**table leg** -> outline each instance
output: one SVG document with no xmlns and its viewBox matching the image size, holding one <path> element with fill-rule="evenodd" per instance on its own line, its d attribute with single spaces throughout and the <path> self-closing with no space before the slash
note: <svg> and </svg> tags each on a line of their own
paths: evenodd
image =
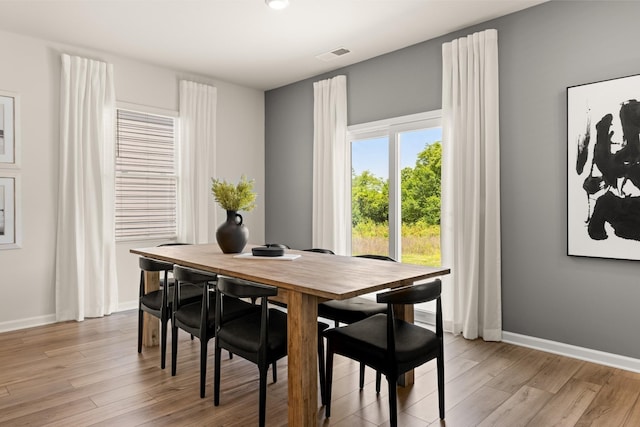
<svg viewBox="0 0 640 427">
<path fill-rule="evenodd" d="M 143 345 L 147 347 L 158 346 L 160 341 L 159 319 L 153 316 L 152 316 L 145 312 L 144 311 L 143 328 Z M 146 271 L 144 273 L 145 293 L 159 289 L 159 272 Z"/>
<path fill-rule="evenodd" d="M 318 387 L 317 380 L 318 373 L 317 356 L 318 335 L 317 326 L 317 310 L 318 300 L 315 296 L 289 291 L 288 300 L 288 400 L 289 404 L 288 415 L 288 426 L 302 426 L 309 427 L 316 426 L 318 403 L 317 391 Z"/>
<path fill-rule="evenodd" d="M 397 318 L 409 322 L 414 323 L 414 305 L 394 305 L 394 312 Z M 411 370 L 400 376 L 397 383 L 401 386 L 408 386 L 414 384 L 414 370 Z"/>
</svg>

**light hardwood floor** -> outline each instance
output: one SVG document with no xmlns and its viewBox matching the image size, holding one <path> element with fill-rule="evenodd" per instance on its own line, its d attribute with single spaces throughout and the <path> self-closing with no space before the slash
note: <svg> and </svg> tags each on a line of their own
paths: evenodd
<svg viewBox="0 0 640 427">
<path fill-rule="evenodd" d="M 248 426 L 257 425 L 258 387 L 256 366 L 237 357 L 222 363 L 221 406 L 212 406 L 213 340 L 209 344 L 209 362 L 206 398 L 199 399 L 199 343 L 181 332 L 177 377 L 170 376 L 170 350 L 167 369 L 159 369 L 159 348 L 145 348 L 140 356 L 137 352 L 137 310 L 80 322 L 69 322 L 0 334 L 0 425 L 5 426 Z M 446 423 L 438 420 L 435 362 L 430 362 L 416 371 L 416 382 L 412 387 L 399 389 L 399 425 L 404 426 L 594 426 L 640 426 L 640 374 L 620 370 L 502 343 L 471 341 L 447 335 L 445 343 L 446 365 Z M 350 427 L 388 425 L 387 385 L 383 382 L 381 395 L 376 396 L 373 371 L 367 369 L 367 383 L 361 392 L 358 388 L 358 365 L 338 356 L 335 361 L 332 417 L 327 421 L 319 403 L 318 425 Z M 267 423 L 270 427 L 287 425 L 287 358 L 278 363 L 278 383 L 269 382 L 267 400 Z"/>
</svg>

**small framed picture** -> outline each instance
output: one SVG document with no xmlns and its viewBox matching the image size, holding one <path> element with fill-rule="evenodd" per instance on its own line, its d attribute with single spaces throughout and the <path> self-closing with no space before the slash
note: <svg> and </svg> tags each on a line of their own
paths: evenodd
<svg viewBox="0 0 640 427">
<path fill-rule="evenodd" d="M 19 163 L 19 155 L 20 151 L 19 142 L 19 129 L 18 125 L 19 111 L 19 96 L 11 92 L 0 91 L 0 168 L 7 168 L 18 167 Z"/>
<path fill-rule="evenodd" d="M 18 174 L 10 174 L 0 171 L 0 250 L 5 249 L 13 249 L 21 247 L 21 226 L 20 197 L 20 180 Z"/>
</svg>

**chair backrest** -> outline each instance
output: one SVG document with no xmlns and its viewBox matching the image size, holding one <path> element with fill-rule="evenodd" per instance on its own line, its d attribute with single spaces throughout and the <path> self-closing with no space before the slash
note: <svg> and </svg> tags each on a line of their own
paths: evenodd
<svg viewBox="0 0 640 427">
<path fill-rule="evenodd" d="M 321 248 L 311 248 L 307 249 L 304 249 L 304 251 L 319 253 L 335 255 L 335 254 L 332 250 Z"/>
<path fill-rule="evenodd" d="M 213 282 L 217 280 L 217 276 L 215 273 L 211 273 L 186 267 L 175 265 L 173 269 L 174 278 L 179 281 L 184 282 L 196 284 L 200 283 Z"/>
<path fill-rule="evenodd" d="M 240 279 L 225 277 L 218 277 L 217 286 L 217 290 L 226 295 L 236 298 L 260 298 L 272 296 L 276 296 L 278 292 L 277 288 L 273 286 L 261 284 Z"/>
<path fill-rule="evenodd" d="M 202 287 L 201 323 L 200 328 L 201 337 L 204 336 L 210 307 L 210 301 L 208 293 L 211 286 L 213 286 L 217 279 L 217 274 L 175 265 L 173 271 L 173 275 L 176 282 L 173 297 L 173 310 L 176 311 L 180 309 L 182 301 L 181 292 L 182 286 L 198 286 Z"/>
<path fill-rule="evenodd" d="M 168 262 L 160 261 L 143 257 L 139 257 L 139 266 L 142 271 L 158 272 L 163 271 L 169 271 L 173 270 L 173 264 Z"/>
<path fill-rule="evenodd" d="M 269 320 L 268 297 L 277 295 L 278 289 L 273 286 L 255 283 L 240 279 L 225 277 L 219 277 L 216 286 L 216 306 L 215 310 L 216 336 L 219 329 L 224 328 L 224 306 L 222 297 L 243 298 L 249 298 L 253 300 L 261 298 L 261 307 L 260 340 L 258 353 L 261 354 L 260 358 L 265 357 L 267 351 L 266 346 L 268 342 L 268 325 Z"/>
<path fill-rule="evenodd" d="M 173 270 L 173 265 L 172 263 L 160 261 L 144 257 L 140 257 L 139 260 L 140 273 L 139 288 L 139 297 L 143 297 L 145 294 L 145 272 L 164 272 L 163 276 L 160 279 L 160 284 L 164 287 L 161 289 L 168 289 L 169 280 L 168 273 Z M 166 307 L 168 302 L 167 299 L 167 292 L 162 292 L 162 307 Z"/>
<path fill-rule="evenodd" d="M 387 347 L 389 351 L 388 356 L 391 362 L 395 363 L 395 317 L 393 308 L 394 304 L 413 304 L 436 300 L 436 335 L 441 341 L 443 338 L 443 327 L 441 297 L 441 280 L 437 279 L 431 282 L 408 286 L 377 294 L 377 302 L 387 304 Z"/>
<path fill-rule="evenodd" d="M 396 262 L 396 260 L 388 256 L 383 255 L 369 254 L 363 254 L 361 255 L 356 255 L 356 257 L 374 259 L 388 261 L 392 261 Z"/>
<path fill-rule="evenodd" d="M 391 290 L 386 292 L 377 293 L 377 301 L 380 303 L 395 304 L 413 304 L 431 301 L 441 296 L 441 279 L 437 279 L 427 283 L 418 284 Z"/>
</svg>

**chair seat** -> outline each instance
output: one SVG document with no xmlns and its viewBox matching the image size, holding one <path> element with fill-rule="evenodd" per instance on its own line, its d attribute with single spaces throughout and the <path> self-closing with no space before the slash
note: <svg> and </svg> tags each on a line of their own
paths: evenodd
<svg viewBox="0 0 640 427">
<path fill-rule="evenodd" d="M 376 314 L 385 313 L 387 308 L 386 304 L 381 304 L 362 297 L 357 297 L 344 300 L 331 300 L 318 304 L 318 316 L 338 321 L 342 323 L 353 323 L 359 321 Z"/>
<path fill-rule="evenodd" d="M 373 362 L 377 361 L 379 366 L 384 365 L 387 351 L 387 316 L 383 314 L 378 314 L 343 327 L 330 329 L 323 333 L 326 337 L 336 343 L 336 352 L 341 354 L 356 355 L 358 359 Z M 401 364 L 407 362 L 430 358 L 431 353 L 438 350 L 438 338 L 434 332 L 403 320 L 395 319 L 395 340 L 397 361 Z"/>
<path fill-rule="evenodd" d="M 225 323 L 225 327 L 219 331 L 217 338 L 247 352 L 257 352 L 260 345 L 260 335 L 261 315 L 260 311 L 248 315 L 240 317 Z M 286 354 L 287 348 L 287 318 L 285 313 L 275 309 L 269 309 L 269 316 L 267 352 L 269 360 L 274 355 Z M 225 304 L 225 315 L 230 308 Z"/>
<path fill-rule="evenodd" d="M 261 314 L 260 311 L 225 322 L 225 327 L 218 332 L 217 338 L 247 352 L 257 352 L 259 347 L 260 335 Z M 277 309 L 269 309 L 268 349 L 267 351 L 270 359 L 272 355 L 280 356 L 287 353 L 287 314 Z M 318 322 L 318 333 L 319 335 L 330 326 L 322 322 Z M 226 305 L 225 312 L 229 309 Z"/>
<path fill-rule="evenodd" d="M 150 292 L 141 297 L 141 303 L 145 306 L 155 310 L 160 310 L 162 306 L 162 297 L 163 287 L 159 290 Z M 191 300 L 201 299 L 202 291 L 200 287 L 192 286 L 186 286 L 181 293 L 181 300 L 187 302 Z M 169 292 L 167 296 L 168 305 L 171 305 L 173 300 L 173 291 L 174 293 L 173 279 L 169 279 L 170 286 L 169 287 Z"/>
<path fill-rule="evenodd" d="M 198 328 L 200 323 L 202 308 L 201 300 L 183 306 L 174 313 L 176 320 L 189 327 L 194 328 Z M 250 313 L 260 312 L 260 307 L 247 302 L 233 298 L 225 298 L 223 302 L 225 307 L 224 314 L 224 319 L 233 319 L 237 317 L 246 315 Z M 211 330 L 215 329 L 215 310 L 211 309 L 208 314 L 207 321 L 207 328 Z M 212 293 L 210 296 L 210 306 L 215 307 L 215 297 Z"/>
</svg>

